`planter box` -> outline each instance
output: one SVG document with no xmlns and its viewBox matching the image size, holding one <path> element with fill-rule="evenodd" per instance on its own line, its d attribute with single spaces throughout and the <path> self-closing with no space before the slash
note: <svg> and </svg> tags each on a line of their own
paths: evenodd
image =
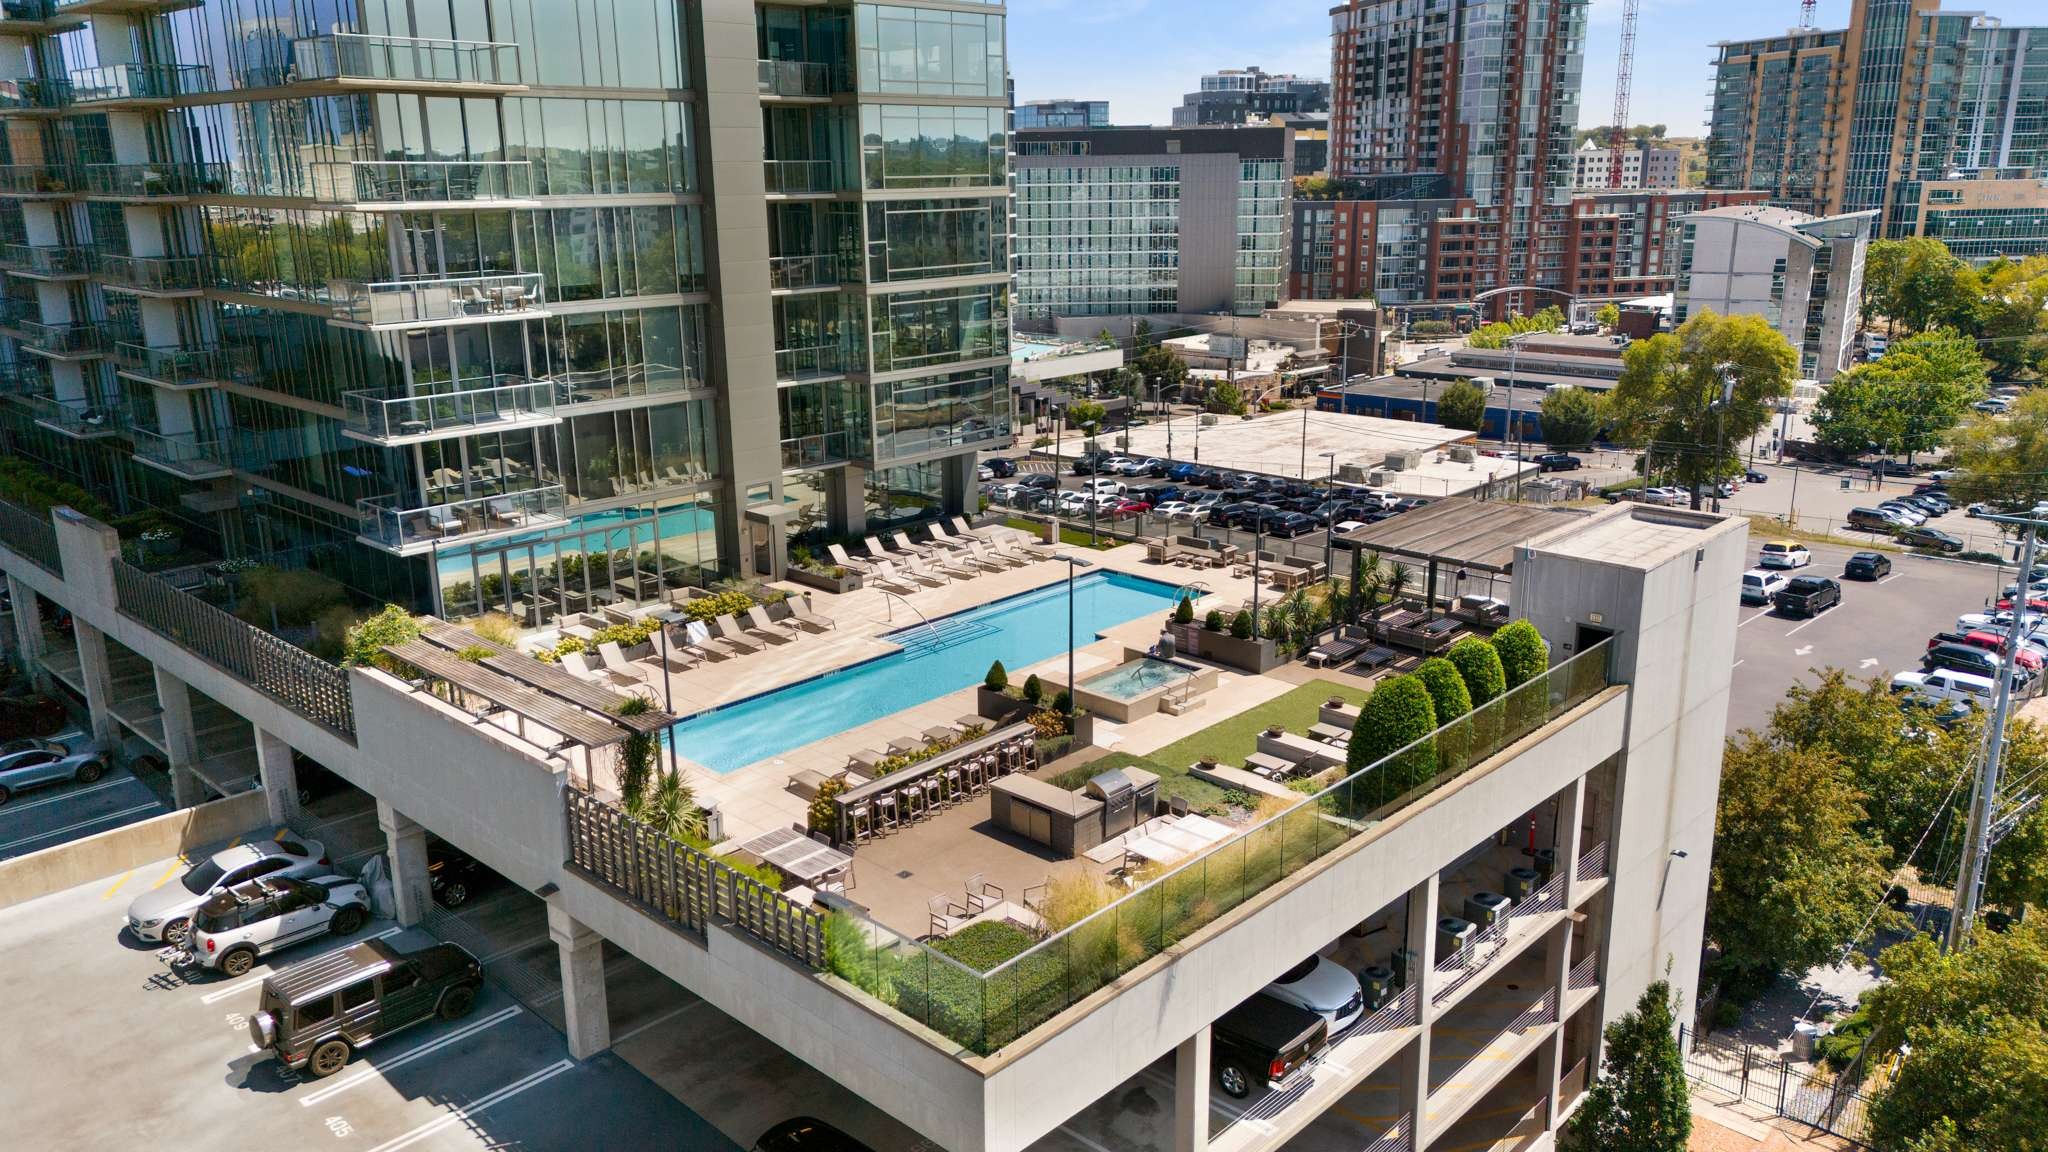
<svg viewBox="0 0 2048 1152">
<path fill-rule="evenodd" d="M 791 566 L 785 569 L 785 580 L 790 583 L 837 594 L 843 594 L 864 587 L 861 574 L 848 569 L 841 577 L 836 578 Z"/>
<path fill-rule="evenodd" d="M 1013 717 L 1023 719 L 1033 707 L 1027 702 L 1000 692 L 992 692 L 984 686 L 978 686 L 976 690 L 977 696 L 977 711 L 979 715 L 998 724 L 1009 721 Z"/>
<path fill-rule="evenodd" d="M 1264 673 L 1284 663 L 1273 640 L 1265 638 L 1238 639 L 1226 631 L 1210 631 L 1198 623 L 1185 624 L 1168 624 L 1168 630 L 1175 640 L 1179 653 L 1253 673 Z"/>
</svg>

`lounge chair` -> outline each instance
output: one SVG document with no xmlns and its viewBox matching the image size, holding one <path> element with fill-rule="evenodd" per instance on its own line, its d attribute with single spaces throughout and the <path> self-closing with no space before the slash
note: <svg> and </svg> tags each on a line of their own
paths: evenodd
<svg viewBox="0 0 2048 1152">
<path fill-rule="evenodd" d="M 888 560 L 876 562 L 873 572 L 865 578 L 868 585 L 894 594 L 906 596 L 921 590 L 899 574 Z"/>
<path fill-rule="evenodd" d="M 618 686 L 641 684 L 645 682 L 638 677 L 615 673 L 605 668 L 592 666 L 586 653 L 563 653 L 560 657 L 560 663 L 564 669 L 577 678 L 594 684 Z"/>
<path fill-rule="evenodd" d="M 756 638 L 758 642 L 762 641 L 779 645 L 789 643 L 793 637 L 779 631 L 760 629 L 737 619 L 736 615 L 730 613 L 716 618 L 714 623 L 721 635 L 730 641 L 737 642 L 743 638 Z"/>
<path fill-rule="evenodd" d="M 911 578 L 924 582 L 930 581 L 933 587 L 948 582 L 957 575 L 962 576 L 969 575 L 946 569 L 936 570 L 921 559 L 907 556 L 904 561 L 904 570 Z"/>
<path fill-rule="evenodd" d="M 691 621 L 681 629 L 671 626 L 667 630 L 672 647 L 704 660 L 721 661 L 741 654 L 740 650 L 710 635 L 709 630 L 700 622 Z"/>
<path fill-rule="evenodd" d="M 867 560 L 861 560 L 850 557 L 842 545 L 834 543 L 827 546 L 828 554 L 834 563 L 850 570 L 865 573 L 872 571 L 872 562 Z"/>
<path fill-rule="evenodd" d="M 523 526 L 528 520 L 528 516 L 509 501 L 500 499 L 487 502 L 486 509 L 492 521 L 509 526 Z"/>
<path fill-rule="evenodd" d="M 980 540 L 987 542 L 990 538 L 990 532 L 985 529 L 975 529 L 970 526 L 963 516 L 956 515 L 951 518 L 950 524 L 952 531 L 957 537 Z"/>
<path fill-rule="evenodd" d="M 792 623 L 770 620 L 763 605 L 754 605 L 746 611 L 746 622 L 754 634 L 767 636 L 771 638 L 781 637 L 778 643 L 797 638 L 799 634 L 797 627 Z"/>
<path fill-rule="evenodd" d="M 797 626 L 813 632 L 821 632 L 836 628 L 836 621 L 813 613 L 800 600 L 793 598 L 784 602 L 791 615 L 789 620 Z"/>
<path fill-rule="evenodd" d="M 983 542 L 976 540 L 969 544 L 968 555 L 992 571 L 1011 568 L 1023 567 L 1027 562 L 1022 557 L 1004 555 Z"/>
<path fill-rule="evenodd" d="M 933 543 L 950 550 L 957 552 L 965 548 L 968 543 L 968 538 L 955 536 L 949 533 L 943 523 L 935 521 L 927 525 L 927 530 Z"/>
<path fill-rule="evenodd" d="M 747 634 L 729 614 L 717 618 L 710 622 L 710 626 L 724 642 L 747 653 L 761 652 L 766 646 L 764 642 Z"/>
<path fill-rule="evenodd" d="M 1010 556 L 1024 561 L 1028 563 L 1055 557 L 1057 554 L 1049 545 L 1020 543 L 1017 537 L 1005 535 L 993 542 L 991 546 L 1000 555 Z"/>
<path fill-rule="evenodd" d="M 928 558 L 929 565 L 941 573 L 956 579 L 970 579 L 980 574 L 974 567 L 968 566 L 965 562 L 965 557 L 952 554 L 939 553 Z"/>
<path fill-rule="evenodd" d="M 1332 639 L 1316 646 L 1307 653 L 1307 660 L 1312 665 L 1339 665 L 1354 658 L 1371 645 L 1370 633 L 1364 627 L 1347 625 L 1339 628 L 1338 632 Z"/>
<path fill-rule="evenodd" d="M 670 643 L 665 650 L 662 644 L 656 642 L 648 656 L 635 660 L 635 664 L 656 672 L 680 672 L 693 670 L 704 658 L 682 647 Z"/>
<path fill-rule="evenodd" d="M 913 543 L 902 530 L 898 530 L 891 534 L 891 540 L 898 552 L 914 556 L 929 556 L 934 552 L 933 545 Z"/>
<path fill-rule="evenodd" d="M 863 538 L 863 543 L 870 556 L 878 560 L 885 560 L 893 558 L 899 558 L 906 554 L 903 552 L 893 551 L 885 547 L 877 536 L 868 536 Z"/>
<path fill-rule="evenodd" d="M 925 587 L 942 587 L 946 582 L 943 578 L 908 567 L 910 562 L 906 559 L 906 567 L 901 570 L 897 569 L 892 562 L 885 561 L 880 565 L 882 576 L 900 580 L 906 580 Z"/>
<path fill-rule="evenodd" d="M 598 646 L 599 657 L 604 669 L 622 682 L 646 683 L 653 670 L 644 667 L 625 657 L 617 642 L 606 642 Z"/>
</svg>

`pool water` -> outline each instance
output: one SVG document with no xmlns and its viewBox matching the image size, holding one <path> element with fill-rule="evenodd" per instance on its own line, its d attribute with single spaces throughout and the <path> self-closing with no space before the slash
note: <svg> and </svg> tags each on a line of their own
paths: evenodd
<svg viewBox="0 0 2048 1152">
<path fill-rule="evenodd" d="M 1082 681 L 1081 688 L 1101 696 L 1128 701 L 1165 686 L 1178 683 L 1192 675 L 1188 669 L 1169 661 L 1146 658 Z"/>
<path fill-rule="evenodd" d="M 678 754 L 720 775 L 882 718 L 981 682 L 995 659 L 1013 672 L 1067 650 L 1068 587 L 1065 581 L 959 614 L 906 628 L 883 637 L 902 646 L 902 651 L 688 718 L 674 728 Z M 1073 634 L 1076 645 L 1090 643 L 1098 631 L 1173 608 L 1178 590 L 1172 585 L 1116 572 L 1095 572 L 1073 582 Z M 906 724 L 902 737 L 919 735 Z"/>
</svg>

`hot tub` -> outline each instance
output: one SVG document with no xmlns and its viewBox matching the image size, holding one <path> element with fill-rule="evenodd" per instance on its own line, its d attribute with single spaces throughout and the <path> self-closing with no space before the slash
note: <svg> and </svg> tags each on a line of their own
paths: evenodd
<svg viewBox="0 0 2048 1152">
<path fill-rule="evenodd" d="M 1127 660 L 1115 668 L 1080 681 L 1074 693 L 1077 707 L 1121 724 L 1157 712 L 1164 701 L 1180 702 L 1214 688 L 1217 670 L 1198 664 L 1154 657 L 1140 653 L 1127 653 Z"/>
</svg>

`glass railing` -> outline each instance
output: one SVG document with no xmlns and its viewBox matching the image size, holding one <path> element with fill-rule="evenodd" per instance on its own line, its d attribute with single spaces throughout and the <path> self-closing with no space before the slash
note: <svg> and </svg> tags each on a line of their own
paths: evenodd
<svg viewBox="0 0 2048 1152">
<path fill-rule="evenodd" d="M 61 400 L 47 395 L 32 395 L 21 397 L 37 421 L 80 436 L 109 435 L 120 429 L 117 415 L 113 409 L 91 404 L 83 400 Z"/>
<path fill-rule="evenodd" d="M 98 259 L 98 275 L 108 285 L 143 292 L 167 292 L 196 290 L 204 286 L 204 276 L 200 258 L 192 256 L 135 256 L 103 253 Z"/>
<path fill-rule="evenodd" d="M 61 195 L 77 190 L 77 183 L 70 170 L 60 165 L 8 164 L 0 166 L 0 195 L 30 196 Z"/>
<path fill-rule="evenodd" d="M 64 356 L 80 356 L 101 354 L 107 351 L 109 343 L 107 329 L 103 325 L 72 323 L 50 324 L 37 320 L 21 319 L 13 325 L 22 335 L 24 342 L 32 349 L 53 355 Z"/>
<path fill-rule="evenodd" d="M 839 375 L 847 371 L 845 351 L 838 345 L 825 345 L 805 348 L 779 349 L 775 352 L 776 377 L 780 380 L 804 379 L 813 377 Z"/>
<path fill-rule="evenodd" d="M 0 5 L 0 23 L 16 21 L 29 22 L 48 20 L 55 10 L 51 0 L 5 0 Z"/>
<path fill-rule="evenodd" d="M 839 190 L 834 175 L 834 165 L 828 160 L 764 160 L 764 167 L 766 188 L 767 193 L 827 193 Z"/>
<path fill-rule="evenodd" d="M 132 100 L 165 100 L 181 95 L 211 91 L 211 70 L 203 65 L 125 63 L 99 67 L 73 70 L 69 75 L 73 105 Z"/>
<path fill-rule="evenodd" d="M 221 381 L 243 379 L 248 373 L 236 371 L 232 364 L 237 351 L 253 364 L 253 349 L 225 349 L 215 346 L 155 347 L 132 341 L 114 343 L 112 357 L 121 371 L 169 386 L 189 388 L 204 387 Z"/>
<path fill-rule="evenodd" d="M 131 427 L 126 432 L 136 457 L 177 473 L 195 478 L 204 478 L 221 475 L 229 470 L 227 444 L 224 439 L 204 438 L 194 432 L 167 434 L 147 429 Z"/>
<path fill-rule="evenodd" d="M 320 163 L 314 166 L 315 196 L 324 201 L 342 203 L 388 203 L 492 201 L 533 196 L 532 165 L 527 161 L 451 162 L 373 161 Z"/>
<path fill-rule="evenodd" d="M 835 286 L 850 278 L 852 262 L 838 254 L 771 257 L 769 263 L 771 289 L 792 290 Z"/>
<path fill-rule="evenodd" d="M 337 320 L 366 325 L 405 324 L 449 320 L 513 318 L 542 308 L 542 276 L 538 273 L 509 273 L 475 276 L 428 278 L 375 282 L 337 280 L 328 282 L 329 298 Z"/>
<path fill-rule="evenodd" d="M 502 423 L 554 416 L 556 401 L 554 383 L 507 375 L 463 382 L 466 386 L 497 380 L 484 386 L 427 395 L 405 395 L 394 390 L 368 390 L 343 393 L 347 427 L 361 434 L 381 439 L 422 436 L 471 431 Z"/>
<path fill-rule="evenodd" d="M 1509 746 L 1582 704 L 1612 684 L 1611 646 L 1601 643 L 1448 724 L 1243 831 L 1197 858 L 1155 876 L 1111 903 L 986 972 L 978 971 L 905 934 L 862 918 L 830 930 L 829 970 L 910 1017 L 980 1054 L 1000 1049 L 1237 907 L 1257 898 L 1309 865 L 1457 780 Z"/>
<path fill-rule="evenodd" d="M 0 266 L 14 272 L 44 276 L 81 275 L 91 272 L 93 264 L 93 253 L 89 248 L 82 246 L 49 246 L 18 243 L 9 243 L 0 249 Z"/>
<path fill-rule="evenodd" d="M 72 101 L 70 83 L 64 79 L 24 78 L 0 81 L 0 112 L 13 111 L 55 111 L 67 107 Z"/>
<path fill-rule="evenodd" d="M 52 390 L 52 379 L 47 362 L 31 358 L 0 364 L 0 395 L 22 396 L 49 395 Z"/>
<path fill-rule="evenodd" d="M 852 458 L 849 446 L 853 439 L 851 433 L 841 431 L 789 438 L 780 441 L 784 469 L 814 467 L 843 462 Z"/>
<path fill-rule="evenodd" d="M 796 97 L 824 97 L 852 90 L 850 71 L 844 67 L 832 64 L 785 60 L 758 60 L 758 81 L 760 93 Z"/>
<path fill-rule="evenodd" d="M 73 183 L 77 189 L 88 194 L 136 198 L 177 197 L 207 193 L 220 194 L 228 190 L 228 166 L 223 163 L 173 161 L 141 164 L 85 164 L 76 166 Z"/>
<path fill-rule="evenodd" d="M 561 484 L 427 505 L 403 503 L 396 497 L 359 500 L 364 536 L 392 548 L 443 541 L 480 533 L 515 529 L 560 520 L 566 511 L 566 494 Z"/>
<path fill-rule="evenodd" d="M 512 43 L 429 39 L 349 33 L 338 33 L 295 40 L 293 47 L 298 81 L 366 79 L 394 83 L 452 83 L 514 85 L 523 83 L 516 45 Z"/>
</svg>

